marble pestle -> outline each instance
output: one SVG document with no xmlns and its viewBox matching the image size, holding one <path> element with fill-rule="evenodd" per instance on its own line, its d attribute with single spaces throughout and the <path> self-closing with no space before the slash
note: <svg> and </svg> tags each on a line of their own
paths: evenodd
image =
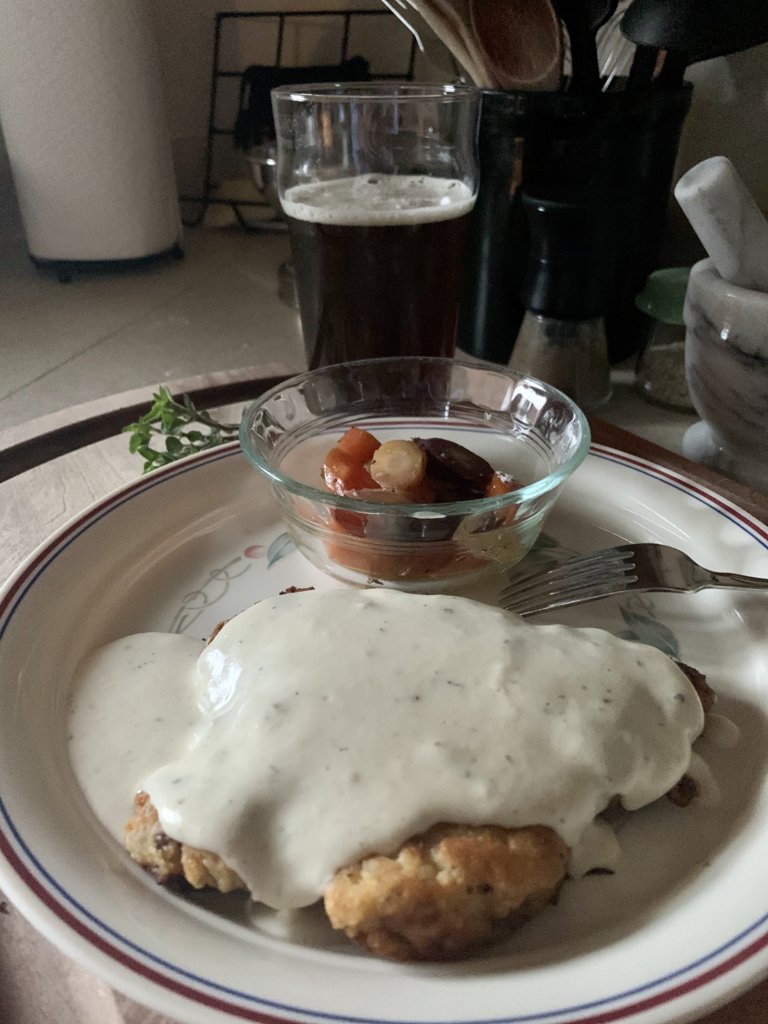
<svg viewBox="0 0 768 1024">
<path fill-rule="evenodd" d="M 723 156 L 714 156 L 695 165 L 680 178 L 674 190 L 675 197 L 723 280 L 733 285 L 768 293 L 768 223 L 730 160 Z"/>
<path fill-rule="evenodd" d="M 684 316 L 686 327 L 685 362 L 688 393 L 702 421 L 687 430 L 682 447 L 685 455 L 768 494 L 768 224 L 731 163 L 724 157 L 713 157 L 695 166 L 682 177 L 675 188 L 676 198 L 710 256 L 692 267 L 686 294 Z"/>
</svg>

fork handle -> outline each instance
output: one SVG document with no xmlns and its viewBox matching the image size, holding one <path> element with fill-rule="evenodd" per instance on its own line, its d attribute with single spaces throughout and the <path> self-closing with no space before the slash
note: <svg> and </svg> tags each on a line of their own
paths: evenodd
<svg viewBox="0 0 768 1024">
<path fill-rule="evenodd" d="M 710 582 L 703 585 L 721 588 L 748 589 L 768 590 L 768 579 L 760 578 L 734 573 L 716 573 L 710 571 Z"/>
</svg>

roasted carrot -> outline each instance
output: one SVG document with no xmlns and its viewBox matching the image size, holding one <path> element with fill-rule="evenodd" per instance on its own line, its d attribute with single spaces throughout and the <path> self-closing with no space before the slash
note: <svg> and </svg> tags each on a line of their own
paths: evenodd
<svg viewBox="0 0 768 1024">
<path fill-rule="evenodd" d="M 427 546 L 427 551 L 401 553 L 384 544 L 372 548 L 359 538 L 349 534 L 343 524 L 333 523 L 333 529 L 338 531 L 338 538 L 326 538 L 325 545 L 329 560 L 364 574 L 373 579 L 392 580 L 428 578 L 439 572 L 451 562 L 455 554 L 455 548 L 452 542 L 441 542 Z"/>
<path fill-rule="evenodd" d="M 520 487 L 519 483 L 513 479 L 497 472 L 495 472 L 486 486 L 484 494 L 485 497 L 492 497 L 512 492 Z"/>
<path fill-rule="evenodd" d="M 351 427 L 345 433 L 339 441 L 337 446 L 352 457 L 358 463 L 366 465 L 380 446 L 380 442 L 369 432 L 361 428 Z"/>
<path fill-rule="evenodd" d="M 337 446 L 330 450 L 326 456 L 323 466 L 323 477 L 328 488 L 335 493 L 342 495 L 352 490 L 373 489 L 379 487 L 363 464 L 354 458 L 345 450 Z"/>
</svg>

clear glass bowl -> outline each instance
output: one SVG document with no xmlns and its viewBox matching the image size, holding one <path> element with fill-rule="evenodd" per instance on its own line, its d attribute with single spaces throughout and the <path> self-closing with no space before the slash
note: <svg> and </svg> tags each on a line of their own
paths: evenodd
<svg viewBox="0 0 768 1024">
<path fill-rule="evenodd" d="M 240 429 L 241 446 L 248 460 L 269 480 L 289 533 L 311 563 L 338 579 L 355 584 L 387 586 L 417 592 L 443 591 L 467 586 L 517 563 L 532 547 L 561 488 L 587 455 L 591 435 L 585 417 L 573 401 L 555 388 L 520 373 L 441 358 L 398 357 L 337 364 L 296 376 L 268 391 L 245 410 Z M 352 425 L 371 431 L 378 439 L 443 437 L 461 443 L 522 484 L 517 490 L 496 496 L 441 504 L 387 504 L 333 494 L 325 488 L 322 475 L 324 456 Z"/>
</svg>

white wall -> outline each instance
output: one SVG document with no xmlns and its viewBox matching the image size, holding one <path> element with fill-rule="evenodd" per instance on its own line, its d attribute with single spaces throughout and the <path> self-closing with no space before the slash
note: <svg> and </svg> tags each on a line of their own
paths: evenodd
<svg viewBox="0 0 768 1024">
<path fill-rule="evenodd" d="M 684 126 L 675 173 L 675 180 L 699 161 L 715 155 L 724 155 L 732 160 L 740 175 L 762 209 L 768 214 L 768 43 L 740 53 L 696 64 L 689 68 L 686 77 L 694 86 L 692 105 Z M 673 197 L 670 202 L 665 262 L 671 265 L 687 265 L 703 257 L 705 252 Z"/>
<path fill-rule="evenodd" d="M 735 163 L 748 186 L 760 200 L 764 208 L 768 210 L 768 43 L 741 53 L 691 66 L 686 77 L 694 84 L 694 98 L 680 149 L 681 164 L 687 169 L 706 157 L 723 153 Z"/>
</svg>

